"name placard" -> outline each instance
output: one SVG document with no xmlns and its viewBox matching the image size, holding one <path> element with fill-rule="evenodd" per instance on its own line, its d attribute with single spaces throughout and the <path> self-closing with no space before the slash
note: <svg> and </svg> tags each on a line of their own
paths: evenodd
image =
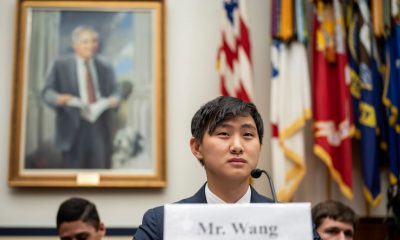
<svg viewBox="0 0 400 240">
<path fill-rule="evenodd" d="M 78 173 L 76 176 L 76 181 L 77 185 L 99 185 L 100 181 L 100 175 L 97 173 Z"/>
<path fill-rule="evenodd" d="M 257 203 L 253 204 L 169 204 L 165 205 L 164 231 L 164 240 L 230 240 L 234 239 L 249 240 L 266 240 L 270 239 L 281 240 L 312 240 L 312 232 L 311 209 L 310 203 L 288 203 L 268 204 Z"/>
</svg>

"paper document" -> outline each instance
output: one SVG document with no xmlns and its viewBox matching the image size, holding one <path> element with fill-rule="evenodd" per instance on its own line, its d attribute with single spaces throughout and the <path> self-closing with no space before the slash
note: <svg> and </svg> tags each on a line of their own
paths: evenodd
<svg viewBox="0 0 400 240">
<path fill-rule="evenodd" d="M 81 116 L 88 121 L 92 123 L 96 121 L 101 114 L 106 110 L 110 108 L 109 102 L 107 98 L 102 98 L 94 103 L 90 104 L 84 103 L 78 98 L 73 98 L 68 102 L 67 106 L 79 108 L 81 111 Z"/>
</svg>

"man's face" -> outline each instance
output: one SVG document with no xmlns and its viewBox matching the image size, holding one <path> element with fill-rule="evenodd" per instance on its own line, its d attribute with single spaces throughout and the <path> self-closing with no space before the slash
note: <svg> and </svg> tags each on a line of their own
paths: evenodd
<svg viewBox="0 0 400 240">
<path fill-rule="evenodd" d="M 73 47 L 76 54 L 81 57 L 85 59 L 89 59 L 95 55 L 98 47 L 98 41 L 97 37 L 95 33 L 91 31 L 82 31 L 78 36 L 78 37 L 74 42 Z"/>
<path fill-rule="evenodd" d="M 247 180 L 250 174 L 251 170 L 255 168 L 257 164 L 260 155 L 261 147 L 255 122 L 251 116 L 246 117 L 238 117 L 222 122 L 209 136 L 208 129 L 204 135 L 202 143 L 198 144 L 196 140 L 192 139 L 191 144 L 192 152 L 199 160 L 203 159 L 208 181 Z"/>
<path fill-rule="evenodd" d="M 100 240 L 105 234 L 105 229 L 104 224 L 100 224 L 99 230 L 96 230 L 94 226 L 91 225 L 80 220 L 76 220 L 78 221 L 66 222 L 62 223 L 60 226 L 58 233 L 61 240 Z"/>
<path fill-rule="evenodd" d="M 327 218 L 323 220 L 323 221 L 317 229 L 317 231 L 321 238 L 325 240 L 353 240 L 354 233 L 354 229 L 352 224 L 351 223 L 347 223 L 334 220 L 330 218 Z"/>
</svg>

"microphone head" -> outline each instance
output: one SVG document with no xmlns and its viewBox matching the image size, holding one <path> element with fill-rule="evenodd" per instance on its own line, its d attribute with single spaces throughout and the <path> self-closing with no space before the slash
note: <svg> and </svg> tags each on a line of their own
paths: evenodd
<svg viewBox="0 0 400 240">
<path fill-rule="evenodd" d="M 251 176 L 254 178 L 259 178 L 261 176 L 262 172 L 262 170 L 260 169 L 256 169 L 258 168 L 254 169 L 251 171 Z"/>
</svg>

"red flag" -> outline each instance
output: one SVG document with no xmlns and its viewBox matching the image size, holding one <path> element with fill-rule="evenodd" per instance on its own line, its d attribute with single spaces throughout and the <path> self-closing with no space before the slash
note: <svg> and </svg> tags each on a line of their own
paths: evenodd
<svg viewBox="0 0 400 240">
<path fill-rule="evenodd" d="M 353 194 L 352 187 L 352 168 L 351 145 L 352 126 L 351 111 L 351 101 L 349 89 L 346 83 L 347 55 L 345 50 L 343 17 L 335 11 L 341 8 L 338 0 L 334 0 L 333 3 L 324 3 L 318 0 L 317 15 L 314 21 L 313 70 L 313 104 L 314 130 L 315 143 L 314 152 L 327 166 L 333 179 L 338 183 L 341 191 L 347 198 L 352 198 Z M 339 24 L 335 26 L 335 22 Z"/>
<path fill-rule="evenodd" d="M 220 76 L 220 95 L 237 97 L 247 101 L 252 101 L 253 95 L 253 87 L 251 59 L 251 48 L 249 32 L 247 20 L 245 1 L 241 0 L 225 0 L 222 14 L 221 39 L 221 43 L 218 50 L 217 61 L 217 66 Z"/>
</svg>

